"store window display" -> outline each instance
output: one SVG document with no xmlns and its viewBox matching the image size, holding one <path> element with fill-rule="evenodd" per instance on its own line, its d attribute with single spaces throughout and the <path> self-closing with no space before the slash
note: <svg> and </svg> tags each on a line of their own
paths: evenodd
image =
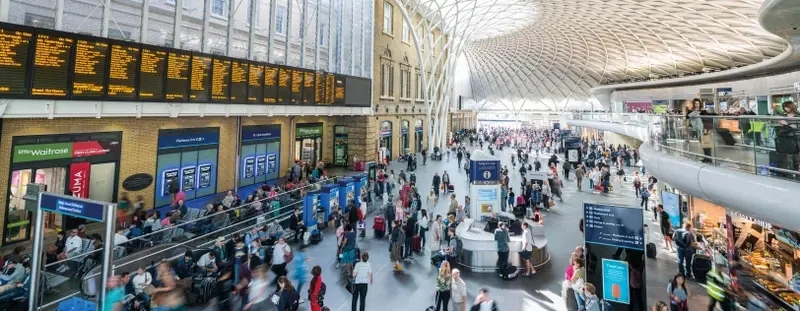
<svg viewBox="0 0 800 311">
<path fill-rule="evenodd" d="M 315 163 L 322 160 L 323 140 L 323 133 L 324 123 L 298 123 L 295 127 L 295 161 L 302 161 L 306 163 Z"/>
</svg>

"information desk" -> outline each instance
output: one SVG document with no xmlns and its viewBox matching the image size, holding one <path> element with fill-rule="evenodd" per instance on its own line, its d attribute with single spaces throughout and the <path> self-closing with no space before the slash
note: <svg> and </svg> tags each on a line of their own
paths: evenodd
<svg viewBox="0 0 800 311">
<path fill-rule="evenodd" d="M 484 232 L 485 223 L 479 222 L 472 219 L 465 219 L 456 229 L 456 234 L 462 243 L 462 251 L 458 259 L 459 264 L 470 271 L 477 272 L 495 272 L 498 257 L 497 252 L 497 246 L 494 240 L 494 233 Z M 547 239 L 544 233 L 544 228 L 528 221 L 529 227 L 532 231 L 533 239 L 537 248 L 532 252 L 531 261 L 532 265 L 537 269 L 547 264 L 550 260 L 550 255 L 547 249 Z M 511 235 L 509 245 L 509 263 L 520 268 L 524 268 L 519 254 L 523 246 L 522 237 Z"/>
</svg>

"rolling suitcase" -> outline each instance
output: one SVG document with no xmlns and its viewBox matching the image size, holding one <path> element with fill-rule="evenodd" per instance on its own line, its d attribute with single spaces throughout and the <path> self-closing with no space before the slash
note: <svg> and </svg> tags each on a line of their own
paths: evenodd
<svg viewBox="0 0 800 311">
<path fill-rule="evenodd" d="M 412 251 L 415 252 L 421 252 L 422 248 L 422 240 L 420 235 L 416 235 L 412 237 Z"/>
<path fill-rule="evenodd" d="M 717 131 L 721 138 L 722 138 L 726 145 L 732 146 L 736 144 L 736 142 L 729 129 L 719 128 Z"/>
<path fill-rule="evenodd" d="M 385 220 L 384 216 L 375 216 L 374 218 L 374 222 L 373 226 L 374 236 L 377 238 L 382 238 L 385 234 Z"/>
<path fill-rule="evenodd" d="M 454 192 L 454 186 L 452 184 L 448 184 L 447 189 L 447 191 L 451 193 Z"/>
<path fill-rule="evenodd" d="M 656 245 L 653 243 L 648 243 L 646 246 L 646 255 L 648 258 L 655 259 L 656 257 Z"/>
<path fill-rule="evenodd" d="M 708 272 L 712 269 L 713 265 L 711 258 L 705 255 L 699 254 L 694 254 L 692 262 L 692 273 L 698 283 L 705 284 L 706 282 Z"/>
<path fill-rule="evenodd" d="M 516 278 L 518 276 L 519 272 L 517 267 L 513 265 L 509 264 L 505 267 L 505 271 L 501 271 L 499 275 L 501 279 L 506 280 L 512 280 Z"/>
</svg>

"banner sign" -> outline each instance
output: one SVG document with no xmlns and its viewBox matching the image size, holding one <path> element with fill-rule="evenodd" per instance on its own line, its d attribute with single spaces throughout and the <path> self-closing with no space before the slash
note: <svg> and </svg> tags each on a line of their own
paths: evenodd
<svg viewBox="0 0 800 311">
<path fill-rule="evenodd" d="M 108 204 L 97 201 L 82 199 L 42 192 L 39 198 L 39 205 L 40 209 L 45 211 L 62 214 L 98 222 L 104 222 L 104 211 Z"/>
<path fill-rule="evenodd" d="M 643 210 L 639 208 L 633 208 L 600 204 L 584 203 L 585 241 L 589 243 L 640 250 L 644 250 L 644 231 Z"/>
<path fill-rule="evenodd" d="M 627 262 L 602 258 L 603 299 L 607 301 L 612 301 L 624 304 L 629 304 L 630 302 L 629 270 Z"/>
<path fill-rule="evenodd" d="M 79 198 L 87 198 L 89 193 L 89 176 L 91 165 L 91 163 L 87 162 L 81 162 L 77 163 L 70 164 L 69 177 L 69 182 L 68 186 L 73 196 Z"/>
<path fill-rule="evenodd" d="M 473 184 L 479 184 L 488 185 L 495 184 L 499 183 L 500 177 L 501 164 L 499 160 L 490 160 L 486 161 L 474 160 L 470 162 L 470 178 Z"/>
<path fill-rule="evenodd" d="M 158 149 L 164 149 L 188 147 L 219 144 L 219 132 L 204 132 L 202 133 L 190 133 L 159 136 L 158 141 Z"/>
<path fill-rule="evenodd" d="M 281 135 L 281 127 L 278 123 L 274 125 L 248 126 L 242 127 L 242 134 L 241 139 L 243 142 L 252 141 L 272 139 L 279 139 Z"/>
<path fill-rule="evenodd" d="M 415 120 L 415 132 L 423 132 L 423 121 L 421 120 Z"/>
<path fill-rule="evenodd" d="M 296 138 L 313 137 L 318 137 L 323 135 L 323 128 L 320 124 L 320 126 L 312 127 L 297 127 L 296 130 Z"/>
<path fill-rule="evenodd" d="M 119 152 L 121 148 L 119 141 L 94 141 L 71 142 L 39 144 L 29 145 L 18 145 L 13 148 L 12 162 L 17 163 L 50 160 L 75 158 L 95 156 L 110 154 Z"/>
</svg>

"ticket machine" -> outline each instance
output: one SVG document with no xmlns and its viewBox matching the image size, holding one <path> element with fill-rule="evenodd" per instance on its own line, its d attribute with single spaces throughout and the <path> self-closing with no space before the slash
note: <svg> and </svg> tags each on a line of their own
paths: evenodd
<svg viewBox="0 0 800 311">
<path fill-rule="evenodd" d="M 319 193 L 320 206 L 322 207 L 322 213 L 326 222 L 322 222 L 327 224 L 327 221 L 334 210 L 339 207 L 339 186 L 334 184 L 327 184 L 323 185 Z"/>
<path fill-rule="evenodd" d="M 338 183 L 339 189 L 339 205 L 343 210 L 344 215 L 348 212 L 347 208 L 348 204 L 347 203 L 351 200 L 355 200 L 355 183 L 354 178 L 346 177 L 341 179 Z"/>
<path fill-rule="evenodd" d="M 355 199 L 355 203 L 357 207 L 360 204 L 366 204 L 370 200 L 365 196 L 369 193 L 367 173 L 363 173 L 365 174 L 360 174 L 353 177 L 354 183 Z"/>
<path fill-rule="evenodd" d="M 318 190 L 314 190 L 307 193 L 304 198 L 303 205 L 303 221 L 307 228 L 310 230 L 314 228 L 318 222 L 323 223 L 325 222 L 324 208 L 322 209 L 318 209 L 320 206 L 320 194 Z"/>
</svg>

